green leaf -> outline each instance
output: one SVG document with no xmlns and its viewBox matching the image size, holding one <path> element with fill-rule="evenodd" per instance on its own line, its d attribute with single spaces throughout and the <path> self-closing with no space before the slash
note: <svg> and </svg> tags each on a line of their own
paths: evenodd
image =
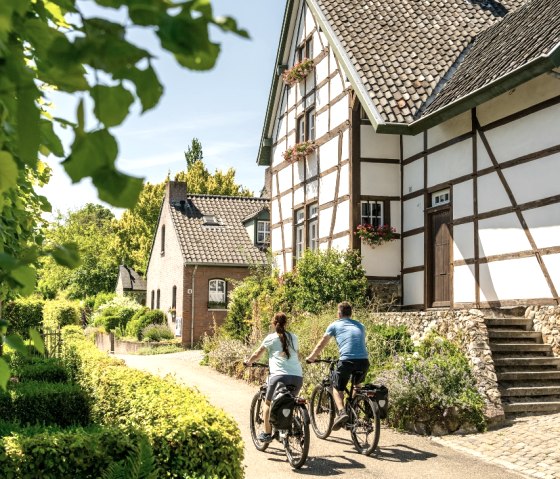
<svg viewBox="0 0 560 479">
<path fill-rule="evenodd" d="M 122 123 L 128 114 L 130 107 L 134 100 L 133 95 L 126 89 L 120 85 L 112 87 L 97 85 L 91 89 L 91 94 L 95 102 L 94 112 L 98 119 L 107 127 L 116 126 Z"/>
<path fill-rule="evenodd" d="M 119 172 L 115 170 L 107 170 L 100 172 L 92 177 L 93 182 L 98 190 L 100 199 L 114 206 L 124 208 L 132 209 L 135 205 L 142 190 L 143 186 L 143 179 L 130 176 Z"/>
<path fill-rule="evenodd" d="M 23 340 L 18 334 L 12 334 L 5 337 L 5 343 L 9 345 L 13 349 L 24 356 L 28 356 L 28 351 Z"/>
<path fill-rule="evenodd" d="M 36 281 L 36 273 L 35 269 L 29 266 L 23 265 L 18 267 L 17 267 L 10 272 L 10 276 L 18 283 L 21 288 L 20 293 L 25 296 L 26 296 L 32 293 L 35 287 Z"/>
<path fill-rule="evenodd" d="M 81 264 L 78 246 L 74 243 L 66 243 L 61 245 L 56 245 L 50 252 L 54 260 L 60 265 L 65 266 L 69 268 L 75 268 Z"/>
<path fill-rule="evenodd" d="M 43 340 L 41 336 L 35 328 L 29 328 L 29 336 L 34 346 L 38 352 L 44 355 L 45 353 L 45 346 Z"/>
<path fill-rule="evenodd" d="M 52 213 L 52 206 L 48 200 L 45 196 L 39 195 L 37 198 L 40 204 L 41 211 L 50 213 L 51 211 Z"/>
<path fill-rule="evenodd" d="M 4 270 L 9 271 L 13 269 L 18 265 L 18 261 L 12 256 L 8 254 L 4 253 L 0 253 L 0 268 Z"/>
<path fill-rule="evenodd" d="M 136 87 L 136 94 L 140 99 L 143 108 L 142 111 L 144 112 L 156 106 L 163 92 L 163 88 L 155 72 L 151 66 L 143 70 L 135 68 L 129 72 L 129 77 Z"/>
<path fill-rule="evenodd" d="M 18 173 L 18 167 L 11 154 L 5 151 L 0 151 L 0 193 L 16 187 L 17 183 Z"/>
<path fill-rule="evenodd" d="M 58 157 L 64 157 L 64 149 L 61 142 L 60 138 L 55 134 L 52 122 L 44 119 L 40 119 L 40 125 L 41 143 L 47 147 L 48 151 Z"/>
<path fill-rule="evenodd" d="M 10 376 L 10 369 L 7 363 L 4 359 L 0 357 L 0 388 L 5 391 L 7 388 L 7 384 L 9 380 Z"/>
<path fill-rule="evenodd" d="M 231 17 L 216 17 L 213 23 L 218 26 L 224 31 L 229 31 L 235 33 L 241 37 L 249 39 L 250 37 L 249 33 L 245 30 L 238 27 L 236 20 Z"/>
<path fill-rule="evenodd" d="M 17 129 L 20 158 L 27 164 L 31 166 L 35 166 L 37 162 L 40 139 L 40 130 L 39 126 L 40 114 L 39 108 L 36 106 L 35 101 L 39 95 L 38 89 L 31 78 L 26 78 L 19 86 L 17 92 Z"/>
</svg>

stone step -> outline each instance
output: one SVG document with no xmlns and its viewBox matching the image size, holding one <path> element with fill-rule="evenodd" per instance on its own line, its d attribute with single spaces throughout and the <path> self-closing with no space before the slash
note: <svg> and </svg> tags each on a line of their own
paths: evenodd
<svg viewBox="0 0 560 479">
<path fill-rule="evenodd" d="M 546 380 L 560 380 L 560 371 L 510 371 L 506 372 L 498 372 L 497 377 L 498 381 L 533 381 L 537 380 L 541 381 Z"/>
<path fill-rule="evenodd" d="M 560 396 L 560 385 L 556 385 L 554 386 L 514 386 L 510 387 L 500 388 L 500 392 L 503 397 L 528 396 L 545 396 L 556 395 Z"/>
<path fill-rule="evenodd" d="M 528 341 L 542 342 L 542 333 L 533 331 L 526 331 L 507 329 L 498 329 L 488 328 L 488 335 L 490 339 L 513 339 L 517 340 L 521 339 L 525 339 Z"/>
<path fill-rule="evenodd" d="M 503 404 L 504 411 L 506 414 L 511 413 L 538 412 L 556 412 L 560 411 L 560 401 L 540 401 L 538 402 L 526 402 L 504 403 Z"/>
<path fill-rule="evenodd" d="M 490 347 L 491 351 L 496 352 L 505 352 L 516 351 L 525 353 L 526 352 L 542 352 L 551 354 L 552 350 L 551 345 L 547 344 L 533 343 L 490 343 Z"/>
<path fill-rule="evenodd" d="M 507 327 L 514 327 L 521 328 L 527 330 L 531 329 L 533 324 L 533 320 L 522 318 L 515 317 L 511 318 L 486 318 L 485 321 L 488 328 Z"/>
<path fill-rule="evenodd" d="M 536 357 L 532 356 L 524 357 L 513 357 L 506 356 L 502 357 L 494 357 L 494 363 L 496 367 L 521 366 L 530 366 L 534 367 L 541 366 L 552 366 L 560 368 L 560 357 L 541 357 Z"/>
<path fill-rule="evenodd" d="M 516 307 L 480 309 L 485 318 L 493 319 L 496 318 L 524 318 L 525 314 L 526 308 L 525 306 L 518 306 Z"/>
</svg>

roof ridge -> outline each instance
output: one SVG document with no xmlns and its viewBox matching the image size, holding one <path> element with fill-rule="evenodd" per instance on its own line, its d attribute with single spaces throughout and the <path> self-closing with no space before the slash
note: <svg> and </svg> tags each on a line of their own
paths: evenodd
<svg viewBox="0 0 560 479">
<path fill-rule="evenodd" d="M 189 198 L 193 197 L 197 198 L 228 199 L 254 200 L 265 201 L 270 201 L 270 198 L 254 197 L 239 196 L 223 195 L 198 194 L 192 194 L 188 193 L 186 197 Z"/>
</svg>

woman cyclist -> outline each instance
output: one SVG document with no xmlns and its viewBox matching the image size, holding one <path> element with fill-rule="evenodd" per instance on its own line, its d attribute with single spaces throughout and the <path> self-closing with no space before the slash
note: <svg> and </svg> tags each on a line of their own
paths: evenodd
<svg viewBox="0 0 560 479">
<path fill-rule="evenodd" d="M 266 336 L 260 346 L 247 360 L 245 364 L 250 365 L 254 362 L 263 354 L 265 350 L 268 352 L 270 377 L 269 378 L 265 401 L 263 408 L 264 431 L 258 437 L 259 441 L 264 442 L 271 442 L 273 438 L 271 434 L 272 430 L 270 422 L 270 407 L 273 396 L 278 383 L 282 383 L 287 386 L 295 386 L 293 394 L 297 396 L 303 384 L 302 369 L 298 356 L 299 347 L 297 335 L 286 331 L 287 316 L 283 313 L 278 311 L 274 317 L 271 324 L 275 328 L 275 332 Z"/>
</svg>

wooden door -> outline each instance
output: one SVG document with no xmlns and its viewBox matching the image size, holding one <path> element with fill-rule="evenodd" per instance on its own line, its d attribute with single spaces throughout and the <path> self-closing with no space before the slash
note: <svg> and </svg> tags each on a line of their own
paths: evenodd
<svg viewBox="0 0 560 479">
<path fill-rule="evenodd" d="M 450 253 L 451 243 L 451 235 L 449 226 L 450 220 L 450 209 L 447 208 L 430 214 L 430 246 L 429 244 L 430 252 L 428 278 L 428 307 L 442 307 L 450 305 L 451 297 Z"/>
</svg>

